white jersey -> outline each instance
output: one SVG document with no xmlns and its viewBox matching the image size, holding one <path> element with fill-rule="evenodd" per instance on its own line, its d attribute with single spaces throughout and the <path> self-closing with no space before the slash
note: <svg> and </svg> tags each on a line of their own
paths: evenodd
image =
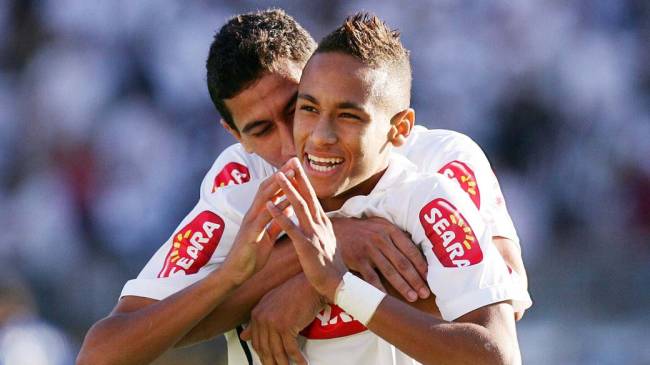
<svg viewBox="0 0 650 365">
<path fill-rule="evenodd" d="M 218 192 L 220 187 L 242 183 L 270 176 L 276 169 L 257 156 L 247 153 L 237 144 L 226 149 L 215 162 L 202 182 L 200 200 L 187 217 L 183 220 L 174 234 L 154 255 L 136 279 L 127 282 L 121 294 L 147 297 L 160 300 L 196 282 L 220 265 L 229 251 L 244 213 L 257 189 L 256 183 L 245 189 L 234 189 L 245 194 L 235 202 L 231 199 L 239 194 L 228 188 L 227 199 Z M 414 171 L 429 172 L 440 172 L 457 183 L 470 199 L 465 199 L 479 209 L 482 221 L 470 225 L 475 228 L 487 223 L 488 227 L 482 231 L 519 241 L 505 206 L 498 184 L 487 159 L 478 146 L 469 138 L 456 132 L 416 127 L 405 146 L 394 150 L 415 162 L 417 166 L 401 161 L 410 176 L 415 176 Z M 355 349 L 354 355 L 348 352 L 346 363 L 390 364 L 399 363 L 408 358 L 374 335 L 336 306 L 327 306 L 302 333 L 306 340 L 304 350 L 312 364 L 326 364 L 335 361 L 326 354 L 335 354 L 344 348 Z M 369 197 L 353 197 L 339 212 L 331 213 L 346 216 L 375 215 L 385 217 L 412 234 L 413 221 L 408 222 L 412 226 L 404 225 L 405 212 L 381 209 L 387 198 L 379 199 L 377 187 Z M 227 334 L 230 364 L 260 363 L 251 347 L 240 340 L 234 330 Z M 445 310 L 444 296 L 437 295 L 441 312 L 446 319 L 456 318 L 455 311 L 465 312 L 459 304 L 451 306 L 457 310 Z M 378 187 L 389 186 L 398 181 L 389 178 L 397 168 L 393 162 Z M 415 242 L 421 244 L 430 263 L 429 276 L 435 271 L 431 266 L 434 251 L 432 243 L 428 255 L 426 240 Z M 460 260 L 459 251 L 451 251 L 456 253 L 451 262 Z M 410 196 L 405 192 L 399 192 L 398 197 Z M 428 191 L 430 187 L 423 183 L 423 191 Z M 489 245 L 488 253 L 493 253 L 493 246 Z M 519 296 L 529 298 L 525 292 Z M 342 362 L 338 356 L 335 362 Z M 417 187 L 412 183 L 407 186 Z"/>
<path fill-rule="evenodd" d="M 506 207 L 504 198 L 497 179 L 486 156 L 478 145 L 469 137 L 460 133 L 448 130 L 436 129 L 430 129 L 420 126 L 415 126 L 411 134 L 407 139 L 405 145 L 394 150 L 416 165 L 419 172 L 437 172 L 448 177 L 457 183 L 469 196 L 479 210 L 484 220 L 490 228 L 493 235 L 508 238 L 519 244 L 519 239 Z"/>
</svg>

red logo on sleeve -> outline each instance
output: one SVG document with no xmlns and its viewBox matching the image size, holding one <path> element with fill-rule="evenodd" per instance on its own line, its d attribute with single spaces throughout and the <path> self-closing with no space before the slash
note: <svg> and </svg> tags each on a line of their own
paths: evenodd
<svg viewBox="0 0 650 365">
<path fill-rule="evenodd" d="M 250 181 L 250 175 L 249 171 L 247 167 L 239 163 L 235 162 L 231 162 L 226 164 L 222 170 L 216 175 L 214 179 L 214 183 L 212 188 L 212 192 L 215 192 L 218 188 L 229 185 L 234 184 L 241 184 Z"/>
<path fill-rule="evenodd" d="M 208 262 L 217 247 L 224 232 L 224 221 L 219 216 L 212 212 L 208 211 L 203 211 L 198 215 L 187 225 L 174 235 L 172 245 L 165 259 L 163 268 L 157 277 L 166 277 L 179 274 L 191 274 L 195 273 Z"/>
<path fill-rule="evenodd" d="M 456 180 L 460 186 L 470 197 L 476 206 L 476 207 L 480 209 L 480 193 L 474 172 L 468 165 L 460 161 L 457 160 L 450 162 L 441 168 L 438 172 L 448 177 L 448 178 Z"/>
<path fill-rule="evenodd" d="M 309 339 L 330 339 L 348 336 L 365 331 L 366 327 L 361 323 L 355 320 L 348 314 L 339 307 L 333 304 L 328 304 L 316 317 L 313 322 L 301 331 L 301 335 Z"/>
<path fill-rule="evenodd" d="M 476 237 L 472 229 L 458 210 L 450 203 L 444 199 L 438 198 L 428 203 L 420 212 L 420 220 L 427 237 L 433 245 L 433 251 L 444 267 L 461 267 L 473 265 L 481 262 L 483 258 L 482 252 Z"/>
</svg>

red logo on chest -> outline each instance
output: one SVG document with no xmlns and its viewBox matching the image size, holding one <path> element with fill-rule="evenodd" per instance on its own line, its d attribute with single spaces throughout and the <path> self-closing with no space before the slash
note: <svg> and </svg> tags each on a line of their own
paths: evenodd
<svg viewBox="0 0 650 365">
<path fill-rule="evenodd" d="M 313 322 L 300 332 L 302 335 L 309 339 L 329 339 L 343 337 L 362 332 L 368 329 L 364 325 L 354 319 L 339 307 L 333 304 L 328 304 L 316 317 Z"/>
<path fill-rule="evenodd" d="M 482 261 L 483 255 L 480 247 L 474 232 L 462 215 L 453 205 L 444 199 L 438 198 L 428 203 L 420 212 L 419 216 L 426 235 L 433 247 L 433 251 L 444 267 L 461 267 L 473 265 Z"/>
<path fill-rule="evenodd" d="M 460 161 L 456 160 L 447 164 L 437 172 L 444 175 L 449 178 L 457 181 L 460 186 L 470 197 L 476 206 L 476 207 L 480 209 L 480 191 L 473 170 L 466 164 Z"/>
<path fill-rule="evenodd" d="M 209 211 L 203 211 L 198 215 L 187 225 L 174 235 L 171 247 L 165 259 L 163 268 L 157 277 L 166 277 L 178 274 L 191 274 L 195 273 L 208 262 L 218 245 L 224 231 L 224 221 L 214 213 Z"/>
<path fill-rule="evenodd" d="M 216 175 L 214 179 L 214 183 L 212 188 L 212 192 L 215 192 L 218 188 L 229 185 L 234 184 L 241 184 L 250 181 L 250 175 L 249 171 L 247 167 L 239 163 L 235 162 L 231 162 L 226 164 L 222 170 Z"/>
</svg>

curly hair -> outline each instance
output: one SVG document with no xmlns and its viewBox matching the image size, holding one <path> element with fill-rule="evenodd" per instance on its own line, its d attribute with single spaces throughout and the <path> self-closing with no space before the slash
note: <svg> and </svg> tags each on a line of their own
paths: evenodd
<svg viewBox="0 0 650 365">
<path fill-rule="evenodd" d="M 207 84 L 210 96 L 221 116 L 233 129 L 237 129 L 231 114 L 225 104 L 224 99 L 232 98 L 252 84 L 265 73 L 276 71 L 283 61 L 287 60 L 295 62 L 302 68 L 306 63 L 316 47 L 316 43 L 307 31 L 290 16 L 280 9 L 268 9 L 261 11 L 253 12 L 234 16 L 217 32 L 211 45 L 206 65 L 207 73 Z"/>
</svg>

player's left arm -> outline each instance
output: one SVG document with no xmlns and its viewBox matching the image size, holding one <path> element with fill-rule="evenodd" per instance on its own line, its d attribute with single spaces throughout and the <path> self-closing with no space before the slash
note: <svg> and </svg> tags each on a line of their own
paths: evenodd
<svg viewBox="0 0 650 365">
<path fill-rule="evenodd" d="M 461 134 L 453 134 L 450 138 L 440 161 L 430 156 L 429 160 L 435 160 L 435 164 L 431 168 L 456 183 L 471 200 L 492 232 L 492 241 L 508 266 L 514 273 L 516 279 L 523 289 L 527 290 L 527 275 L 523 260 L 519 239 L 513 222 L 509 214 L 498 180 L 486 155 L 479 145 L 470 138 Z M 517 310 L 515 314 L 517 321 L 523 316 L 524 310 Z M 425 161 L 419 162 L 426 165 L 419 168 L 428 172 L 426 156 Z"/>
</svg>

